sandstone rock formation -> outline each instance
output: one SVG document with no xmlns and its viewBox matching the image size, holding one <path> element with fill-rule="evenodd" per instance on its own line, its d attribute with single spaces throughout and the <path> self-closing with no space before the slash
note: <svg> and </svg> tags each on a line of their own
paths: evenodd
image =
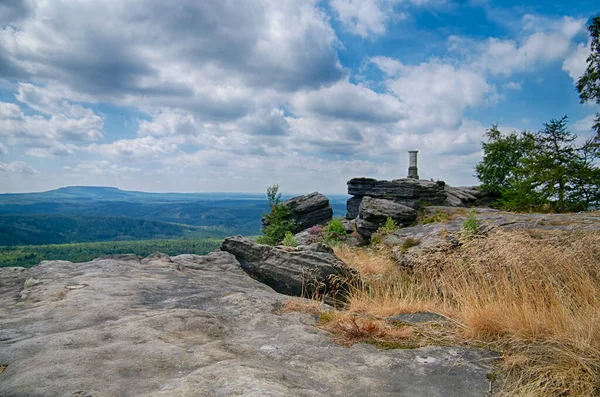
<svg viewBox="0 0 600 397">
<path fill-rule="evenodd" d="M 135 257 L 97 260 L 78 264 L 62 261 L 47 261 L 32 269 L 0 268 L 0 365 L 7 366 L 0 376 L 0 397 L 86 396 L 99 397 L 219 396 L 320 397 L 404 396 L 419 397 L 472 397 L 485 395 L 488 389 L 487 373 L 491 371 L 492 355 L 485 350 L 463 347 L 427 347 L 411 350 L 380 350 L 372 345 L 358 344 L 348 348 L 333 344 L 331 336 L 315 328 L 312 315 L 298 313 L 278 314 L 273 309 L 289 298 L 248 276 L 232 254 L 216 252 L 206 256 L 186 255 L 171 257 L 155 255 L 142 260 Z"/>
<path fill-rule="evenodd" d="M 445 184 L 443 181 L 434 182 L 430 181 L 407 178 L 388 181 L 369 178 L 354 178 L 347 182 L 348 190 L 348 194 L 361 199 L 366 196 L 393 201 L 418 210 L 422 205 L 442 205 L 446 199 Z M 350 198 L 354 201 L 348 203 L 348 213 L 347 218 L 353 219 L 359 214 L 354 210 L 358 208 L 357 199 Z"/>
<path fill-rule="evenodd" d="M 334 299 L 343 299 L 348 287 L 348 283 L 357 282 L 356 275 L 345 263 L 335 256 L 330 248 L 319 243 L 308 246 L 301 246 L 297 248 L 279 247 L 258 244 L 242 236 L 225 238 L 220 249 L 234 255 L 239 262 L 242 269 L 252 277 L 272 288 L 276 291 L 287 295 L 312 297 L 317 295 L 330 297 Z"/>
<path fill-rule="evenodd" d="M 369 178 L 354 178 L 347 182 L 349 194 L 353 196 L 347 202 L 347 219 L 354 219 L 358 216 L 360 205 L 364 197 L 370 197 L 388 200 L 399 203 L 417 210 L 425 206 L 440 205 L 460 207 L 467 207 L 487 205 L 492 201 L 489 195 L 478 187 L 452 187 L 447 185 L 442 181 L 435 182 L 431 181 L 406 178 L 389 181 Z"/>
<path fill-rule="evenodd" d="M 360 206 L 358 216 L 356 219 L 356 227 L 358 232 L 363 238 L 368 239 L 385 223 L 388 217 L 392 218 L 401 226 L 408 226 L 417 218 L 417 211 L 407 206 L 390 200 L 374 198 L 367 196 L 362 199 Z"/>
<path fill-rule="evenodd" d="M 310 227 L 318 224 L 325 225 L 333 218 L 333 211 L 328 198 L 322 194 L 317 192 L 312 193 L 292 198 L 283 202 L 285 204 L 291 209 L 291 218 L 295 223 L 295 227 L 292 233 L 297 233 Z M 263 217 L 263 226 L 266 220 Z"/>
</svg>

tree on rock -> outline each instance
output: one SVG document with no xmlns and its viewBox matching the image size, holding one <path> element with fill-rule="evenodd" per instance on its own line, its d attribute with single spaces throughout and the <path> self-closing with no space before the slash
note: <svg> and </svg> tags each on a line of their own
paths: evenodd
<svg viewBox="0 0 600 397">
<path fill-rule="evenodd" d="M 591 40 L 590 54 L 586 61 L 587 65 L 586 71 L 579 79 L 576 84 L 582 104 L 589 101 L 594 101 L 600 105 L 600 16 L 593 18 L 588 28 Z M 600 142 L 600 112 L 597 112 L 595 122 L 592 128 L 597 132 L 596 140 Z"/>
<path fill-rule="evenodd" d="M 267 188 L 267 196 L 269 203 L 270 211 L 267 215 L 265 212 L 263 219 L 263 227 L 260 231 L 265 235 L 258 237 L 257 242 L 261 244 L 276 245 L 282 241 L 286 233 L 292 231 L 294 227 L 294 221 L 290 220 L 291 210 L 288 206 L 281 202 L 281 193 L 279 193 L 279 185 L 276 184 Z"/>
</svg>

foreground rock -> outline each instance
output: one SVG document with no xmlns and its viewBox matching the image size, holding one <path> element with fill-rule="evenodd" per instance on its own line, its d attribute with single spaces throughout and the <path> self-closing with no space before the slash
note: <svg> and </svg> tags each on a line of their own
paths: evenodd
<svg viewBox="0 0 600 397">
<path fill-rule="evenodd" d="M 405 205 L 388 200 L 371 198 L 367 196 L 362 199 L 359 210 L 359 214 L 356 220 L 356 228 L 361 237 L 368 240 L 386 221 L 389 216 L 396 221 L 399 226 L 407 226 L 416 220 L 417 215 L 417 211 Z"/>
<path fill-rule="evenodd" d="M 0 375 L 0 395 L 4 397 L 72 396 L 87 395 L 95 397 L 127 396 L 268 396 L 273 397 L 366 396 L 457 397 L 484 396 L 488 388 L 486 374 L 490 369 L 490 355 L 484 350 L 459 347 L 429 347 L 411 350 L 378 350 L 375 346 L 358 344 L 348 348 L 333 344 L 330 336 L 316 329 L 311 315 L 294 313 L 278 315 L 272 310 L 287 298 L 248 276 L 230 253 L 216 252 L 206 256 L 183 255 L 175 257 L 155 256 L 141 260 L 135 257 L 98 260 L 81 264 L 59 261 L 46 262 L 32 269 L 0 268 L 0 364 L 8 366 Z"/>
<path fill-rule="evenodd" d="M 334 255 L 331 249 L 321 244 L 316 244 L 309 246 L 301 246 L 297 248 L 277 247 L 259 244 L 241 236 L 226 238 L 221 246 L 221 250 L 232 253 L 239 262 L 243 270 L 247 272 L 250 276 L 271 287 L 276 291 L 287 295 L 312 297 L 313 296 L 325 296 L 334 299 L 342 300 L 351 283 L 358 281 L 355 273 L 342 261 Z"/>
<path fill-rule="evenodd" d="M 317 192 L 292 198 L 282 202 L 290 208 L 291 212 L 290 220 L 294 220 L 295 225 L 292 233 L 297 233 L 315 225 L 326 225 L 333 217 L 333 211 L 328 198 L 322 194 Z M 263 226 L 266 226 L 266 221 L 263 217 Z"/>
</svg>

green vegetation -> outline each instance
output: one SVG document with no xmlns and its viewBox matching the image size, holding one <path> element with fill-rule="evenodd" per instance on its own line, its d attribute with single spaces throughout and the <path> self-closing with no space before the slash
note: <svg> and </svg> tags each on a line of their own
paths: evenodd
<svg viewBox="0 0 600 397">
<path fill-rule="evenodd" d="M 0 244 L 5 246 L 41 244 L 56 244 L 103 241 L 145 240 L 150 239 L 181 238 L 223 238 L 234 233 L 223 228 L 215 227 L 201 227 L 120 217 L 94 217 L 59 215 L 2 215 L 0 219 Z"/>
<path fill-rule="evenodd" d="M 157 251 L 172 256 L 182 254 L 194 254 L 203 255 L 218 249 L 222 239 L 178 239 L 176 240 L 151 240 L 108 242 L 50 245 L 8 246 L 0 247 L 0 267 L 16 266 L 31 267 L 44 260 L 66 260 L 74 262 L 86 262 L 105 255 L 130 254 L 145 256 Z"/>
<path fill-rule="evenodd" d="M 471 237 L 476 236 L 479 232 L 479 221 L 476 216 L 476 214 L 473 210 L 465 220 L 464 219 L 463 226 L 463 235 L 468 238 Z"/>
<path fill-rule="evenodd" d="M 289 247 L 297 247 L 298 245 L 297 239 L 294 236 L 292 232 L 288 231 L 289 232 L 286 232 L 282 242 L 283 245 Z"/>
<path fill-rule="evenodd" d="M 294 227 L 294 222 L 290 220 L 291 212 L 290 208 L 281 202 L 281 193 L 278 192 L 279 188 L 279 184 L 276 184 L 267 188 L 267 196 L 270 209 L 270 212 L 263 215 L 266 225 L 260 230 L 265 235 L 258 237 L 257 242 L 261 244 L 274 245 L 280 244 L 287 232 L 291 232 Z"/>
<path fill-rule="evenodd" d="M 337 217 L 330 220 L 327 226 L 323 230 L 322 234 L 324 243 L 331 246 L 336 246 L 345 241 L 347 237 L 347 233 L 341 217 Z"/>
<path fill-rule="evenodd" d="M 426 224 L 444 222 L 446 222 L 451 219 L 451 217 L 449 213 L 438 210 L 437 209 L 434 213 L 423 217 L 421 223 L 425 225 Z"/>
<path fill-rule="evenodd" d="M 405 238 L 401 245 L 400 244 L 400 249 L 402 253 L 406 253 L 412 247 L 416 246 L 420 244 L 420 240 L 409 236 L 410 237 Z"/>
<path fill-rule="evenodd" d="M 586 59 L 587 67 L 583 75 L 579 78 L 576 87 L 580 97 L 581 103 L 592 102 L 600 105 L 600 16 L 595 16 L 588 27 L 590 35 L 590 56 Z M 597 132 L 596 140 L 600 140 L 600 112 L 597 112 L 595 122 L 592 128 Z"/>
<path fill-rule="evenodd" d="M 391 217 L 387 217 L 385 224 L 378 229 L 384 233 L 392 233 L 398 230 L 399 226 L 397 222 L 392 218 Z"/>
<path fill-rule="evenodd" d="M 576 144 L 577 137 L 566 128 L 566 116 L 558 120 L 554 119 L 544 125 L 544 129 L 536 133 L 527 132 L 504 135 L 494 126 L 486 132 L 488 142 L 483 142 L 484 159 L 476 167 L 476 175 L 481 181 L 484 188 L 498 197 L 496 205 L 509 210 L 524 211 L 539 210 L 563 212 L 598 208 L 600 204 L 600 170 L 595 162 L 599 159 L 598 143 L 590 140 L 580 145 Z"/>
</svg>

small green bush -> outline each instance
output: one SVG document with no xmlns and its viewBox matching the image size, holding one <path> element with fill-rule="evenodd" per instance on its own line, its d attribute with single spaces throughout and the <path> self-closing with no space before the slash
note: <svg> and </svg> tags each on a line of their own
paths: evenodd
<svg viewBox="0 0 600 397">
<path fill-rule="evenodd" d="M 463 223 L 463 235 L 466 237 L 472 237 L 478 234 L 479 232 L 479 222 L 474 211 L 472 211 Z"/>
<path fill-rule="evenodd" d="M 450 219 L 450 214 L 443 212 L 439 210 L 436 210 L 436 212 L 428 216 L 425 216 L 422 221 L 422 224 L 426 224 L 449 221 L 448 220 Z"/>
<path fill-rule="evenodd" d="M 330 219 L 328 224 L 325 228 L 322 233 L 323 238 L 323 242 L 329 245 L 338 245 L 344 241 L 345 241 L 347 237 L 347 233 L 345 228 L 341 217 Z"/>
<path fill-rule="evenodd" d="M 392 233 L 399 229 L 399 226 L 397 222 L 391 217 L 387 217 L 385 224 L 381 226 L 379 230 L 385 233 Z"/>
<path fill-rule="evenodd" d="M 285 234 L 283 239 L 282 242 L 283 245 L 289 247 L 297 247 L 298 243 L 292 232 L 288 231 Z"/>
</svg>

